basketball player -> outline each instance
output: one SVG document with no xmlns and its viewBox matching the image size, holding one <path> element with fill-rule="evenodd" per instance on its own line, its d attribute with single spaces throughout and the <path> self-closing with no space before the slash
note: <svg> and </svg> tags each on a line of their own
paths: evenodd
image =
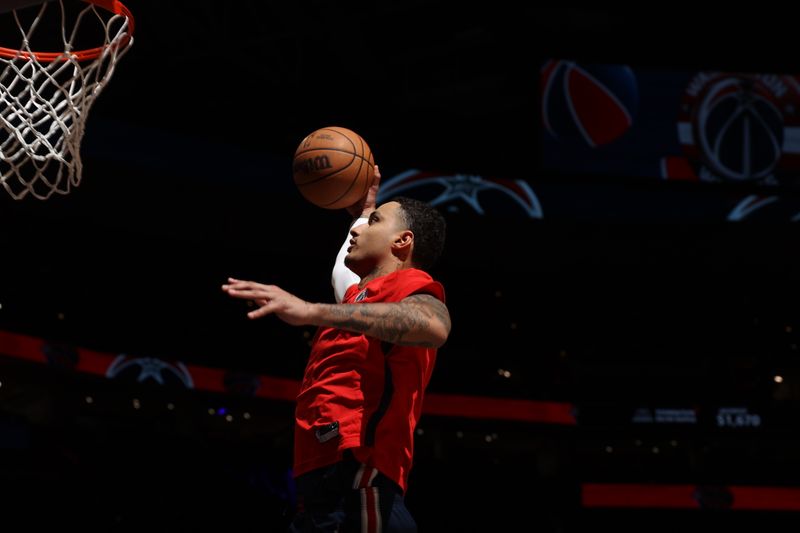
<svg viewBox="0 0 800 533">
<path fill-rule="evenodd" d="M 438 258 L 444 245 L 445 225 L 443 217 L 427 203 L 400 197 L 375 208 L 380 173 L 376 164 L 373 184 L 364 198 L 347 210 L 355 218 L 333 268 L 332 282 L 337 304 L 308 303 L 276 286 L 231 279 L 221 288 L 232 297 L 251 300 L 259 307 L 247 314 L 252 320 L 272 314 L 291 325 L 318 325 L 297 400 L 295 417 L 294 468 L 299 506 L 290 527 L 291 532 L 331 531 L 348 532 L 413 532 L 418 528 L 403 502 L 412 463 L 414 430 L 421 413 L 423 394 L 432 372 L 438 348 L 447 340 L 451 325 L 442 285 L 426 273 Z"/>
</svg>

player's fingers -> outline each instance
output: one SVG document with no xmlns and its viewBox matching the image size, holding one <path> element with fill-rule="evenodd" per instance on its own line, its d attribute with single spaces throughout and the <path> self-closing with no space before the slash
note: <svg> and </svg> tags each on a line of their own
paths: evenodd
<svg viewBox="0 0 800 533">
<path fill-rule="evenodd" d="M 254 289 L 262 289 L 266 290 L 271 288 L 273 286 L 254 282 L 252 281 L 248 281 L 236 280 L 232 278 L 228 278 L 228 283 L 224 284 L 222 288 L 228 288 L 241 289 L 245 288 Z"/>
<path fill-rule="evenodd" d="M 274 305 L 271 305 L 271 302 L 267 302 L 257 309 L 253 311 L 248 312 L 247 316 L 251 319 L 262 318 L 260 317 L 266 316 L 274 312 Z"/>
<path fill-rule="evenodd" d="M 231 296 L 237 298 L 244 299 L 259 300 L 257 299 L 267 300 L 269 299 L 268 295 L 263 290 L 259 289 L 242 289 L 228 288 L 226 292 Z"/>
</svg>

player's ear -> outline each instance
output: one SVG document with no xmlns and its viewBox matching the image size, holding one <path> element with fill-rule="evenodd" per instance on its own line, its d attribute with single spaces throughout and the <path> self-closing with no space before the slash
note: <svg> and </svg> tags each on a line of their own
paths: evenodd
<svg viewBox="0 0 800 533">
<path fill-rule="evenodd" d="M 414 235 L 412 231 L 408 230 L 404 230 L 396 234 L 392 244 L 393 249 L 398 252 L 405 250 L 410 251 L 414 239 Z"/>
</svg>

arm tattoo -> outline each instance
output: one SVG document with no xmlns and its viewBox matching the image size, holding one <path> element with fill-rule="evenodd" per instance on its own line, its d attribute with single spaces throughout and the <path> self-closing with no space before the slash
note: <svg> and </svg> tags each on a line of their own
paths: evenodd
<svg viewBox="0 0 800 533">
<path fill-rule="evenodd" d="M 451 320 L 446 306 L 443 302 L 429 294 L 416 294 L 403 299 L 407 302 L 418 302 L 420 305 L 420 311 L 428 313 L 429 316 L 437 319 L 445 326 L 447 331 L 449 332 L 451 328 Z"/>
<path fill-rule="evenodd" d="M 411 346 L 436 347 L 428 334 L 434 321 L 441 323 L 449 333 L 451 325 L 446 306 L 432 295 L 420 294 L 411 296 L 400 302 L 388 303 L 323 305 L 326 317 L 325 322 L 334 327 L 366 334 L 394 344 Z"/>
</svg>

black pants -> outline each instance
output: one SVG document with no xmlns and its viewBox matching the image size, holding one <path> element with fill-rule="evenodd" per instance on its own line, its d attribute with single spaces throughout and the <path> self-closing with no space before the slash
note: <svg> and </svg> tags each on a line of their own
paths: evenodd
<svg viewBox="0 0 800 533">
<path fill-rule="evenodd" d="M 357 462 L 350 452 L 346 452 L 342 461 L 301 475 L 296 480 L 298 510 L 288 530 L 292 533 L 328 532 L 351 533 L 415 533 L 417 529 L 415 522 L 405 506 L 401 488 L 375 469 Z"/>
</svg>

